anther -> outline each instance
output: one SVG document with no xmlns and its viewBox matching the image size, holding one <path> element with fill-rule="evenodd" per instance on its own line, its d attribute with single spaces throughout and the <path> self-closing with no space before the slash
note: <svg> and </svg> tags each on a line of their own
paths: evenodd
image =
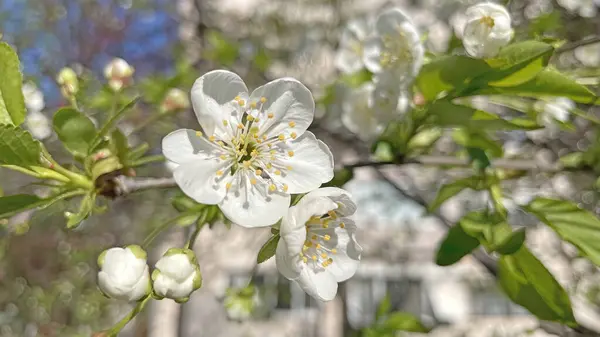
<svg viewBox="0 0 600 337">
<path fill-rule="evenodd" d="M 222 170 L 218 170 L 217 172 L 216 170 L 216 175 L 218 176 L 222 176 L 223 175 L 223 171 Z"/>
<path fill-rule="evenodd" d="M 251 122 L 254 121 L 254 117 L 251 115 L 247 115 L 247 120 Z"/>
<path fill-rule="evenodd" d="M 340 223 L 339 226 L 340 228 L 344 229 L 345 228 L 345 224 L 344 223 Z"/>
<path fill-rule="evenodd" d="M 289 185 L 285 184 L 283 186 L 283 191 L 286 192 L 288 191 L 288 186 Z"/>
<path fill-rule="evenodd" d="M 281 171 L 279 170 L 277 170 L 273 173 L 275 173 L 275 175 L 281 175 Z"/>
<path fill-rule="evenodd" d="M 245 102 L 245 101 L 240 99 L 239 101 L 238 99 L 238 103 L 240 106 L 244 106 Z"/>
<path fill-rule="evenodd" d="M 278 137 L 279 140 L 281 141 L 285 140 L 285 136 L 282 134 L 281 133 Z"/>
<path fill-rule="evenodd" d="M 247 160 L 243 162 L 244 169 L 245 168 L 249 168 L 251 164 L 251 162 Z"/>
<path fill-rule="evenodd" d="M 255 171 L 255 173 L 258 177 L 259 176 L 262 174 L 262 170 L 258 169 Z"/>
<path fill-rule="evenodd" d="M 267 100 L 266 97 L 261 97 L 260 100 L 260 102 L 264 104 Z"/>
<path fill-rule="evenodd" d="M 255 109 L 257 107 L 257 103 L 255 102 L 251 102 L 250 105 L 251 108 Z"/>
<path fill-rule="evenodd" d="M 228 126 L 228 121 L 227 120 L 223 120 L 222 122 L 224 126 Z"/>
<path fill-rule="evenodd" d="M 212 134 L 209 138 L 209 141 L 214 142 L 216 139 L 217 138 L 213 135 Z"/>
<path fill-rule="evenodd" d="M 318 259 L 316 255 L 314 255 L 311 257 L 313 261 L 316 261 Z"/>
<path fill-rule="evenodd" d="M 257 181 L 255 178 L 251 178 L 250 181 L 250 182 L 252 185 L 256 185 Z"/>
<path fill-rule="evenodd" d="M 202 137 L 203 134 L 201 133 L 203 132 L 197 131 L 195 133 L 197 137 Z"/>
<path fill-rule="evenodd" d="M 230 183 L 226 183 L 226 190 L 229 190 L 231 188 L 232 184 Z"/>
<path fill-rule="evenodd" d="M 293 128 L 294 126 L 295 128 L 296 123 L 294 121 L 290 121 L 288 124 L 289 126 Z"/>
<path fill-rule="evenodd" d="M 238 129 L 243 129 L 244 127 L 245 126 L 241 123 L 240 122 L 237 126 Z"/>
<path fill-rule="evenodd" d="M 273 184 L 272 183 L 269 187 L 269 189 L 272 193 L 273 192 L 276 190 L 276 186 Z"/>
<path fill-rule="evenodd" d="M 326 235 L 322 238 L 326 241 L 328 241 L 332 238 L 328 235 Z"/>
<path fill-rule="evenodd" d="M 293 157 L 294 155 L 294 151 L 290 150 L 289 152 L 288 150 L 288 155 L 289 157 Z"/>
<path fill-rule="evenodd" d="M 297 138 L 297 134 L 294 132 L 293 131 L 290 135 L 290 136 L 292 139 L 296 139 Z"/>
<path fill-rule="evenodd" d="M 334 212 L 336 211 L 331 210 L 327 212 L 329 213 L 328 214 L 332 219 L 336 219 L 337 217 L 336 213 Z"/>
<path fill-rule="evenodd" d="M 268 112 L 267 117 L 270 119 L 274 118 L 274 114 L 273 113 L 269 113 Z"/>
</svg>

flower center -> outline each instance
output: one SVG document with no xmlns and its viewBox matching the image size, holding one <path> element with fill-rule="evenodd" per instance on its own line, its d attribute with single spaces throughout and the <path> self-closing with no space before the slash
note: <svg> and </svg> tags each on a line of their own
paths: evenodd
<svg viewBox="0 0 600 337">
<path fill-rule="evenodd" d="M 490 28 L 492 28 L 495 26 L 495 22 L 494 20 L 491 16 L 487 15 L 485 16 L 483 16 L 479 21 L 483 24 Z"/>
<path fill-rule="evenodd" d="M 291 132 L 287 137 L 283 133 L 272 137 L 267 134 L 268 128 L 273 125 L 274 113 L 265 110 L 266 97 L 261 97 L 258 101 L 248 103 L 239 97 L 235 97 L 233 103 L 235 114 L 242 117 L 238 125 L 232 125 L 231 119 L 222 119 L 225 135 L 219 135 L 215 134 L 208 137 L 209 141 L 217 147 L 218 157 L 224 164 L 224 168 L 216 171 L 217 178 L 228 174 L 233 175 L 244 170 L 250 178 L 249 183 L 255 185 L 260 182 L 266 183 L 271 192 L 278 191 L 287 192 L 289 186 L 277 182 L 272 176 L 285 176 L 293 167 L 289 165 L 285 165 L 285 161 L 294 156 L 294 151 L 288 149 L 286 142 L 297 138 L 296 132 Z M 297 123 L 290 121 L 287 125 L 293 129 Z M 226 183 L 226 189 L 230 188 L 232 183 Z M 198 132 L 197 136 L 203 136 L 202 132 Z"/>
<path fill-rule="evenodd" d="M 335 247 L 336 243 L 332 236 L 336 227 L 345 228 L 345 224 L 339 220 L 339 215 L 333 210 L 322 216 L 313 216 L 305 223 L 306 233 L 306 239 L 299 256 L 305 264 L 315 267 L 319 267 L 326 268 L 331 265 L 334 261 L 331 255 L 335 255 L 337 251 Z"/>
<path fill-rule="evenodd" d="M 396 30 L 397 36 L 387 35 L 382 36 L 383 50 L 380 57 L 380 62 L 383 68 L 390 69 L 412 63 L 414 59 L 413 52 L 412 54 L 413 47 L 405 31 L 398 27 Z"/>
</svg>

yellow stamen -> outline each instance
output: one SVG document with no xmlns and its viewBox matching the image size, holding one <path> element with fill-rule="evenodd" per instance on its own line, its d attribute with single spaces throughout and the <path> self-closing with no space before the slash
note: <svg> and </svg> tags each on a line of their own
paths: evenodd
<svg viewBox="0 0 600 337">
<path fill-rule="evenodd" d="M 213 135 L 212 134 L 209 138 L 209 141 L 214 142 L 216 139 L 217 138 Z"/>
<path fill-rule="evenodd" d="M 321 253 L 321 257 L 324 259 L 327 258 L 327 254 L 325 253 Z"/>
<path fill-rule="evenodd" d="M 329 241 L 331 237 L 328 235 L 326 235 L 322 238 L 326 241 Z"/>
<path fill-rule="evenodd" d="M 255 109 L 257 107 L 257 103 L 255 102 L 251 102 L 250 105 L 251 108 Z"/>
<path fill-rule="evenodd" d="M 237 126 L 238 129 L 243 129 L 244 127 L 245 126 L 241 123 L 240 122 Z"/>
<path fill-rule="evenodd" d="M 272 168 L 272 164 L 271 163 L 267 163 L 266 167 L 267 169 L 271 169 Z"/>
<path fill-rule="evenodd" d="M 227 156 L 223 154 L 218 157 L 222 160 L 226 160 Z"/>
<path fill-rule="evenodd" d="M 255 171 L 255 173 L 258 177 L 259 176 L 262 174 L 262 170 L 258 169 Z"/>
<path fill-rule="evenodd" d="M 288 165 L 287 167 L 286 165 L 286 169 L 289 171 L 291 171 L 293 167 Z"/>
<path fill-rule="evenodd" d="M 202 135 L 202 132 L 198 131 L 195 132 L 197 133 L 195 133 L 197 137 L 202 137 L 203 133 Z"/>
<path fill-rule="evenodd" d="M 273 192 L 276 190 L 276 186 L 273 184 L 272 183 L 269 187 L 269 189 L 272 193 Z"/>
<path fill-rule="evenodd" d="M 286 192 L 288 191 L 288 186 L 289 185 L 285 184 L 283 186 L 283 191 Z"/>
<path fill-rule="evenodd" d="M 285 140 L 285 136 L 282 134 L 281 133 L 278 137 L 279 140 L 281 141 Z"/>
<path fill-rule="evenodd" d="M 226 190 L 229 190 L 231 188 L 232 184 L 230 183 L 226 183 Z"/>
<path fill-rule="evenodd" d="M 267 101 L 266 97 L 261 97 L 260 100 L 261 103 L 265 103 Z"/>
<path fill-rule="evenodd" d="M 252 185 L 256 185 L 257 181 L 255 178 L 251 178 L 250 181 Z"/>
<path fill-rule="evenodd" d="M 297 134 L 294 132 L 293 131 L 290 135 L 290 136 L 292 139 L 296 139 L 297 138 Z"/>
<path fill-rule="evenodd" d="M 239 101 L 238 99 L 238 103 L 240 106 L 244 106 L 245 102 L 245 101 L 240 99 Z"/>
<path fill-rule="evenodd" d="M 251 162 L 247 160 L 243 162 L 244 169 L 245 168 L 249 168 L 251 164 Z"/>
<path fill-rule="evenodd" d="M 223 120 L 222 122 L 224 126 L 228 126 L 228 121 L 227 120 Z"/>
<path fill-rule="evenodd" d="M 295 128 L 296 123 L 294 121 L 290 121 L 288 124 L 289 126 L 293 128 L 294 126 Z"/>
<path fill-rule="evenodd" d="M 340 228 L 344 229 L 345 228 L 345 224 L 344 223 L 340 223 L 339 226 Z"/>
<path fill-rule="evenodd" d="M 333 248 L 332 250 L 331 248 L 331 253 L 336 254 L 337 253 L 337 249 Z"/>
<path fill-rule="evenodd" d="M 277 175 L 281 175 L 281 171 L 280 170 L 276 170 L 274 173 Z"/>
<path fill-rule="evenodd" d="M 216 170 L 216 175 L 218 176 L 222 176 L 223 175 L 223 171 L 222 170 L 218 170 L 217 172 Z"/>
<path fill-rule="evenodd" d="M 314 255 L 311 257 L 313 261 L 315 261 L 319 258 L 315 255 Z"/>
<path fill-rule="evenodd" d="M 254 121 L 254 117 L 252 115 L 248 115 L 247 118 L 247 120 L 251 122 Z"/>
<path fill-rule="evenodd" d="M 270 119 L 274 118 L 274 114 L 273 113 L 269 113 L 268 112 L 267 117 Z"/>
<path fill-rule="evenodd" d="M 336 211 L 331 210 L 327 212 L 329 213 L 328 214 L 332 219 L 336 219 L 337 217 L 336 213 L 334 212 Z"/>
<path fill-rule="evenodd" d="M 288 150 L 288 155 L 289 157 L 293 157 L 294 155 L 294 151 L 290 150 L 289 152 Z"/>
</svg>

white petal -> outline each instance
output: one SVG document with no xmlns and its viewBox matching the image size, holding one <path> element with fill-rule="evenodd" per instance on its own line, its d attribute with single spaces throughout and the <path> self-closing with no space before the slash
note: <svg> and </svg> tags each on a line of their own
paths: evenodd
<svg viewBox="0 0 600 337">
<path fill-rule="evenodd" d="M 129 301 L 136 301 L 148 294 L 150 289 L 149 284 L 150 280 L 149 269 L 146 264 L 142 274 L 142 275 L 132 289 L 129 295 Z"/>
<path fill-rule="evenodd" d="M 355 274 L 358 268 L 362 251 L 362 247 L 358 244 L 354 238 L 354 234 L 352 231 L 353 224 L 350 219 L 342 219 L 346 226 L 346 228 L 335 228 L 335 236 L 332 236 L 332 241 L 337 240 L 336 248 L 338 252 L 334 255 L 332 255 L 333 263 L 327 267 L 327 271 L 333 274 L 337 282 L 341 282 L 347 280 Z"/>
<path fill-rule="evenodd" d="M 315 271 L 310 268 L 306 267 L 302 269 L 299 277 L 295 280 L 305 292 L 314 298 L 323 301 L 329 301 L 334 299 L 337 292 L 338 285 L 333 275 L 325 270 Z"/>
<path fill-rule="evenodd" d="M 189 260 L 188 256 L 184 254 L 173 254 L 175 255 L 162 256 L 156 264 L 156 268 L 163 274 L 173 279 L 178 282 L 182 282 L 186 280 L 191 275 L 195 273 L 195 268 Z"/>
<path fill-rule="evenodd" d="M 313 121 L 315 105 L 313 97 L 309 89 L 297 80 L 292 78 L 282 78 L 270 82 L 258 88 L 251 93 L 250 102 L 256 102 L 260 101 L 261 97 L 265 97 L 266 101 L 262 108 L 263 113 L 260 117 L 259 127 L 261 134 L 266 134 L 269 138 L 284 134 L 287 138 L 293 131 L 299 136 L 306 130 Z M 267 113 L 273 113 L 273 118 L 267 118 Z M 294 128 L 289 125 L 290 121 L 295 123 Z"/>
<path fill-rule="evenodd" d="M 373 73 L 379 73 L 382 71 L 381 60 L 381 55 L 383 48 L 381 40 L 378 36 L 374 36 L 369 38 L 365 42 L 364 46 L 363 61 L 366 68 Z"/>
<path fill-rule="evenodd" d="M 285 277 L 290 280 L 292 280 L 300 276 L 297 260 L 293 257 L 293 253 L 289 250 L 287 245 L 286 240 L 280 239 L 277 247 L 275 256 L 276 258 L 276 266 L 279 272 Z M 300 246 L 303 246 L 304 241 L 301 242 Z M 296 256 L 298 255 L 298 252 L 295 252 Z M 304 239 L 306 236 L 304 234 Z"/>
<path fill-rule="evenodd" d="M 351 194 L 345 190 L 335 187 L 323 187 L 325 188 L 320 188 L 309 193 L 302 197 L 300 201 L 294 206 L 300 209 L 310 207 L 309 205 L 315 201 L 313 200 L 322 200 L 323 197 L 327 197 L 337 204 L 334 206 L 320 213 L 321 214 L 327 213 L 327 211 L 335 209 L 338 214 L 342 216 L 349 216 L 355 213 L 356 209 L 356 204 L 353 202 Z"/>
<path fill-rule="evenodd" d="M 217 204 L 222 201 L 226 193 L 226 185 L 232 178 L 227 172 L 221 177 L 217 176 L 217 171 L 226 169 L 227 163 L 217 159 L 207 159 L 205 160 L 198 160 L 186 163 L 181 165 L 175 169 L 173 176 L 178 185 L 184 193 L 199 203 L 208 204 Z"/>
<path fill-rule="evenodd" d="M 287 184 L 289 188 L 287 192 L 291 194 L 306 193 L 317 188 L 323 183 L 330 181 L 333 177 L 333 156 L 326 144 L 316 138 L 313 133 L 307 131 L 301 136 L 295 140 L 289 143 L 289 150 L 293 151 L 293 157 L 287 155 L 278 157 L 272 164 L 284 168 L 291 166 L 291 170 L 284 169 L 282 175 L 273 175 L 271 178 L 282 184 Z"/>
<path fill-rule="evenodd" d="M 173 299 L 177 299 L 187 297 L 192 293 L 193 289 L 194 274 L 192 274 L 192 275 L 182 282 L 181 283 L 177 283 L 171 290 L 170 294 L 169 294 Z"/>
<path fill-rule="evenodd" d="M 198 136 L 196 131 L 188 129 L 180 129 L 172 132 L 163 138 L 162 143 L 162 147 L 163 153 L 168 160 L 178 164 L 183 164 L 199 160 L 205 160 L 218 157 L 223 151 L 219 148 L 209 142 L 206 138 Z"/>
<path fill-rule="evenodd" d="M 158 295 L 162 297 L 166 297 L 168 296 L 170 291 L 176 284 L 176 282 L 172 279 L 167 276 L 160 274 L 159 274 L 153 282 L 152 286 L 154 290 Z"/>
<path fill-rule="evenodd" d="M 363 68 L 362 55 L 358 54 L 354 50 L 344 49 L 340 49 L 337 53 L 334 61 L 337 68 L 344 73 L 348 74 L 352 74 L 357 72 Z"/>
<path fill-rule="evenodd" d="M 98 285 L 103 292 L 110 297 L 116 299 L 124 299 L 122 300 L 128 299 L 128 292 L 129 288 L 120 286 L 122 285 L 117 284 L 111 280 L 110 276 L 104 271 L 100 271 L 98 274 Z"/>
<path fill-rule="evenodd" d="M 291 198 L 289 194 L 269 191 L 267 185 L 261 181 L 255 185 L 251 184 L 247 173 L 238 171 L 235 178 L 233 179 L 231 188 L 225 197 L 219 205 L 225 216 L 233 222 L 244 227 L 259 227 L 270 226 L 279 220 L 283 215 L 287 213 Z"/>
<path fill-rule="evenodd" d="M 248 94 L 248 90 L 244 82 L 237 74 L 223 70 L 216 70 L 207 73 L 196 80 L 191 91 L 191 99 L 193 108 L 201 126 L 204 132 L 209 135 L 220 134 L 222 126 L 222 119 L 231 119 L 235 120 L 234 125 L 242 118 L 239 112 L 239 108 L 233 100 L 237 95 L 242 99 L 247 100 Z"/>
</svg>

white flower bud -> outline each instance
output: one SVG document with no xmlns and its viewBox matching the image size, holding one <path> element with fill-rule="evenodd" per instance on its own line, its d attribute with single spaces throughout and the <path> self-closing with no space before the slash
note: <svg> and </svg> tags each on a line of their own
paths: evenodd
<svg viewBox="0 0 600 337">
<path fill-rule="evenodd" d="M 115 247 L 105 251 L 98 257 L 98 263 L 100 270 L 98 273 L 98 284 L 101 291 L 110 298 L 132 301 L 136 301 L 148 295 L 151 291 L 149 269 L 146 262 L 147 256 L 146 252 L 140 247 L 136 245 L 132 245 L 124 248 Z"/>
<path fill-rule="evenodd" d="M 170 248 L 165 254 L 156 264 L 156 269 L 153 271 L 152 276 L 154 295 L 159 298 L 169 298 L 181 303 L 187 301 L 192 292 L 200 288 L 202 284 L 202 279 L 199 266 L 193 251 L 189 249 Z"/>
<path fill-rule="evenodd" d="M 187 93 L 180 89 L 176 88 L 171 88 L 167 93 L 161 105 L 161 111 L 166 112 L 170 112 L 187 109 L 190 105 L 190 101 Z"/>
<path fill-rule="evenodd" d="M 120 58 L 115 58 L 105 66 L 104 71 L 104 75 L 108 82 L 110 88 L 115 91 L 119 91 L 130 84 L 135 70 L 131 65 L 124 60 Z"/>
<path fill-rule="evenodd" d="M 57 83 L 61 86 L 61 92 L 64 97 L 67 98 L 71 97 L 77 93 L 79 89 L 79 84 L 77 75 L 73 69 L 66 67 L 61 69 L 58 74 L 56 78 Z"/>
<path fill-rule="evenodd" d="M 497 56 L 501 48 L 507 45 L 513 37 L 513 30 L 511 27 L 511 18 L 509 13 L 503 6 L 486 2 L 468 8 L 466 12 L 467 19 L 463 35 L 463 44 L 468 54 L 476 58 L 491 58 Z"/>
</svg>

